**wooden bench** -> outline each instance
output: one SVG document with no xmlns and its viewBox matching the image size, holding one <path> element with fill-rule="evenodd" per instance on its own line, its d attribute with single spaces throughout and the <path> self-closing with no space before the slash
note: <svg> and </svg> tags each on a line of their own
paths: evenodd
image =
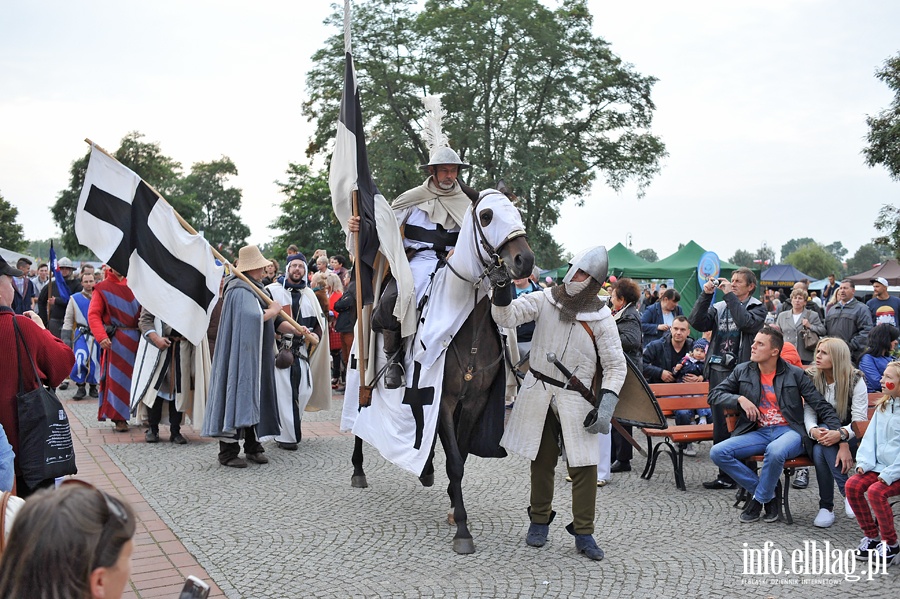
<svg viewBox="0 0 900 599">
<path fill-rule="evenodd" d="M 789 524 L 793 524 L 793 518 L 791 513 L 789 500 L 791 485 L 791 480 L 798 468 L 814 467 L 812 460 L 805 454 L 785 461 L 783 471 L 782 493 L 779 508 L 779 520 Z M 876 402 L 882 397 L 882 393 L 869 393 L 868 398 L 868 404 L 867 417 L 870 421 L 874 412 Z M 851 422 L 851 428 L 858 439 L 862 439 L 867 429 L 869 422 Z M 734 505 L 738 507 L 747 502 L 750 498 L 747 491 L 743 490 L 739 494 Z M 745 461 L 749 464 L 754 463 L 758 465 L 764 461 L 764 455 L 753 455 Z M 729 428 L 729 432 L 733 430 L 736 420 L 734 413 L 725 413 Z"/>
<path fill-rule="evenodd" d="M 662 429 L 641 429 L 647 438 L 648 448 L 648 458 L 641 478 L 649 480 L 653 475 L 660 452 L 667 451 L 672 461 L 676 486 L 680 490 L 686 491 L 683 473 L 684 450 L 678 444 L 713 440 L 713 424 L 709 423 L 704 425 L 672 425 Z M 707 398 L 709 386 L 707 381 L 700 383 L 667 383 L 651 384 L 650 389 L 654 394 L 663 413 L 668 418 L 673 417 L 676 410 L 709 408 Z M 652 439 L 662 439 L 654 445 Z"/>
</svg>

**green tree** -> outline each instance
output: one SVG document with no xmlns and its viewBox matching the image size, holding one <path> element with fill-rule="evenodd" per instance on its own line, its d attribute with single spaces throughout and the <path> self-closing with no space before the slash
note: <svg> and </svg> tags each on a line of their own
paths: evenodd
<svg viewBox="0 0 900 599">
<path fill-rule="evenodd" d="M 780 254 L 782 263 L 786 257 L 801 247 L 810 243 L 815 243 L 815 240 L 811 238 L 794 238 L 785 243 L 781 248 Z"/>
<path fill-rule="evenodd" d="M 842 241 L 836 241 L 828 245 L 824 246 L 824 249 L 835 257 L 839 262 L 843 262 L 844 257 L 848 254 L 848 249 L 843 247 Z"/>
<path fill-rule="evenodd" d="M 646 248 L 636 252 L 637 256 L 649 262 L 656 262 L 660 259 L 654 249 Z"/>
<path fill-rule="evenodd" d="M 243 223 L 238 213 L 241 207 L 242 193 L 240 189 L 226 186 L 229 176 L 238 176 L 237 168 L 230 158 L 224 157 L 210 162 L 199 162 L 192 165 L 191 172 L 178 184 L 186 201 L 199 207 L 199 216 L 192 225 L 197 229 L 202 231 L 205 238 L 222 253 L 233 259 L 241 246 L 246 245 L 246 239 L 250 233 L 249 227 Z"/>
<path fill-rule="evenodd" d="M 828 274 L 833 273 L 840 275 L 841 271 L 841 264 L 836 257 L 818 243 L 809 243 L 799 248 L 784 258 L 784 262 L 794 265 L 798 269 L 811 277 L 818 279 L 825 278 Z"/>
<path fill-rule="evenodd" d="M 866 163 L 871 167 L 878 165 L 884 166 L 893 180 L 900 180 L 900 52 L 897 55 L 886 60 L 881 70 L 876 71 L 876 77 L 885 83 L 895 94 L 889 106 L 875 116 L 867 116 L 866 120 L 869 130 L 867 137 L 868 146 L 862 150 Z"/>
<path fill-rule="evenodd" d="M 861 245 L 856 252 L 851 258 L 847 260 L 847 272 L 850 274 L 855 274 L 863 272 L 870 269 L 876 264 L 882 262 L 882 253 L 877 245 L 873 243 Z"/>
<path fill-rule="evenodd" d="M 3 198 L 2 194 L 0 194 L 0 247 L 17 252 L 23 252 L 26 248 L 28 244 L 24 237 L 24 233 L 22 225 L 17 222 L 18 218 L 18 209 Z"/>
<path fill-rule="evenodd" d="M 275 181 L 286 198 L 280 203 L 281 213 L 271 225 L 283 232 L 273 240 L 272 251 L 275 256 L 284 256 L 289 245 L 295 243 L 309 260 L 316 249 L 326 249 L 330 254 L 345 254 L 345 236 L 331 208 L 330 193 L 327 172 L 323 171 L 314 174 L 307 165 L 291 163 L 286 172 L 288 177 L 286 181 Z"/>
<path fill-rule="evenodd" d="M 197 205 L 189 198 L 185 198 L 179 187 L 181 178 L 181 164 L 162 153 L 159 143 L 142 141 L 145 135 L 135 131 L 129 133 L 121 140 L 119 148 L 114 153 L 115 158 L 135 172 L 146 182 L 153 187 L 192 225 L 199 214 Z M 58 194 L 56 204 L 50 209 L 54 219 L 61 232 L 61 249 L 71 256 L 89 254 L 90 250 L 79 244 L 74 229 L 75 218 L 78 202 L 81 192 L 90 155 L 89 149 L 85 155 L 75 160 L 70 167 L 70 180 L 68 186 Z"/>
<path fill-rule="evenodd" d="M 564 0 L 552 9 L 537 0 L 427 0 L 419 13 L 415 0 L 370 0 L 353 6 L 354 54 L 363 112 L 368 125 L 367 142 L 374 178 L 388 199 L 417 184 L 424 178 L 411 167 L 428 161 L 428 151 L 418 133 L 424 112 L 420 98 L 427 93 L 441 93 L 447 116 L 443 124 L 452 145 L 474 168 L 466 174 L 474 187 L 487 187 L 503 176 L 519 198 L 519 205 L 539 263 L 552 264 L 560 258 L 549 232 L 558 220 L 560 207 L 566 198 L 585 198 L 599 174 L 617 191 L 634 179 L 641 194 L 659 170 L 659 162 L 666 154 L 663 143 L 649 131 L 655 107 L 649 95 L 656 78 L 641 75 L 611 51 L 608 43 L 592 34 L 593 19 L 584 0 Z M 343 75 L 343 29 L 313 56 L 314 66 L 307 76 L 309 96 L 303 111 L 318 125 L 307 154 L 328 154 L 334 133 Z M 340 29 L 343 17 L 338 11 L 325 22 Z"/>
<path fill-rule="evenodd" d="M 886 246 L 892 250 L 895 259 L 900 260 L 900 206 L 885 204 L 881 209 L 874 225 L 876 229 L 883 234 L 875 238 L 874 243 Z"/>
<path fill-rule="evenodd" d="M 752 268 L 756 266 L 754 262 L 756 255 L 746 250 L 738 249 L 735 253 L 729 260 L 732 264 Z"/>
</svg>

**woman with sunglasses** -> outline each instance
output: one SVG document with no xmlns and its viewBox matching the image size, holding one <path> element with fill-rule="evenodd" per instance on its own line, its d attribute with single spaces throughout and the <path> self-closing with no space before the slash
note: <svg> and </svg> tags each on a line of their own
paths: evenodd
<svg viewBox="0 0 900 599">
<path fill-rule="evenodd" d="M 81 481 L 67 480 L 59 489 L 42 491 L 32 496 L 18 513 L 0 562 L 0 597 L 7 599 L 39 599 L 55 597 L 86 599 L 120 599 L 131 575 L 131 559 L 135 529 L 135 515 L 128 504 Z"/>
</svg>

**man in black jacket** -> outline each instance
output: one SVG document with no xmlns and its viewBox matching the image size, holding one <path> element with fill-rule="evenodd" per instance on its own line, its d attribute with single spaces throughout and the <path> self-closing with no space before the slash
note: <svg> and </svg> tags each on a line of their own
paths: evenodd
<svg viewBox="0 0 900 599">
<path fill-rule="evenodd" d="M 737 365 L 747 362 L 750 358 L 750 350 L 754 337 L 764 324 L 767 313 L 765 305 L 752 296 L 757 284 L 754 272 L 742 266 L 732 274 L 731 281 L 723 278 L 710 280 L 703 287 L 703 292 L 695 304 L 689 317 L 690 324 L 699 331 L 713 331 L 707 356 L 704 375 L 711 389 L 724 380 Z M 723 410 L 713 406 L 714 443 L 720 443 L 729 436 Z M 735 482 L 722 470 L 715 480 L 702 483 L 706 489 L 735 489 Z M 711 304 L 717 290 L 722 290 L 724 300 Z"/>
<path fill-rule="evenodd" d="M 752 496 L 740 517 L 740 522 L 755 522 L 765 506 L 765 521 L 774 522 L 779 516 L 777 484 L 785 461 L 806 452 L 811 455 L 813 440 L 804 432 L 804 401 L 815 410 L 819 421 L 832 430 L 838 430 L 841 424 L 834 409 L 817 390 L 803 370 L 789 364 L 779 357 L 785 340 L 779 330 L 766 326 L 756 335 L 750 351 L 750 362 L 739 365 L 724 381 L 709 393 L 709 405 L 738 411 L 738 421 L 731 438 L 713 446 L 709 457 Z M 757 454 L 765 454 L 759 476 L 742 461 Z"/>
</svg>

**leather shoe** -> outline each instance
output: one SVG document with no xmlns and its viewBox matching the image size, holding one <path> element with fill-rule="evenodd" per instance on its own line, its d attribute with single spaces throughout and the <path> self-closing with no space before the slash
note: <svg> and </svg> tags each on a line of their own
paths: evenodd
<svg viewBox="0 0 900 599">
<path fill-rule="evenodd" d="M 127 421 L 115 421 L 114 431 L 120 433 L 129 431 L 129 427 Z"/>
<path fill-rule="evenodd" d="M 145 434 L 145 439 L 147 443 L 159 443 L 159 435 L 151 430 L 148 429 Z"/>
<path fill-rule="evenodd" d="M 67 390 L 69 386 L 69 384 L 68 380 L 64 380 L 57 388 L 59 390 Z"/>
<path fill-rule="evenodd" d="M 90 385 L 89 390 L 89 397 L 94 398 L 98 398 L 99 396 L 98 390 L 96 385 Z"/>
<path fill-rule="evenodd" d="M 290 443 L 276 442 L 277 447 L 284 450 L 293 451 L 298 451 L 298 443 Z"/>
<path fill-rule="evenodd" d="M 83 399 L 87 396 L 85 385 L 79 385 L 73 397 L 74 400 L 78 400 Z"/>
<path fill-rule="evenodd" d="M 234 457 L 227 460 L 228 461 L 221 462 L 222 465 L 235 468 L 247 468 L 248 466 L 247 462 L 243 459 L 239 457 Z"/>
<path fill-rule="evenodd" d="M 632 468 L 629 461 L 621 461 L 617 460 L 612 463 L 610 468 L 610 472 L 615 473 L 632 471 Z"/>
<path fill-rule="evenodd" d="M 704 488 L 711 490 L 732 490 L 736 488 L 736 483 L 732 481 L 728 481 L 718 478 L 712 481 L 703 482 L 702 484 Z"/>
<path fill-rule="evenodd" d="M 267 456 L 263 453 L 251 453 L 249 454 L 245 454 L 247 460 L 254 463 L 259 464 L 268 464 L 269 460 Z"/>
<path fill-rule="evenodd" d="M 187 444 L 188 442 L 185 437 L 184 437 L 179 433 L 175 433 L 171 435 L 170 440 L 171 443 L 183 445 Z"/>
</svg>

